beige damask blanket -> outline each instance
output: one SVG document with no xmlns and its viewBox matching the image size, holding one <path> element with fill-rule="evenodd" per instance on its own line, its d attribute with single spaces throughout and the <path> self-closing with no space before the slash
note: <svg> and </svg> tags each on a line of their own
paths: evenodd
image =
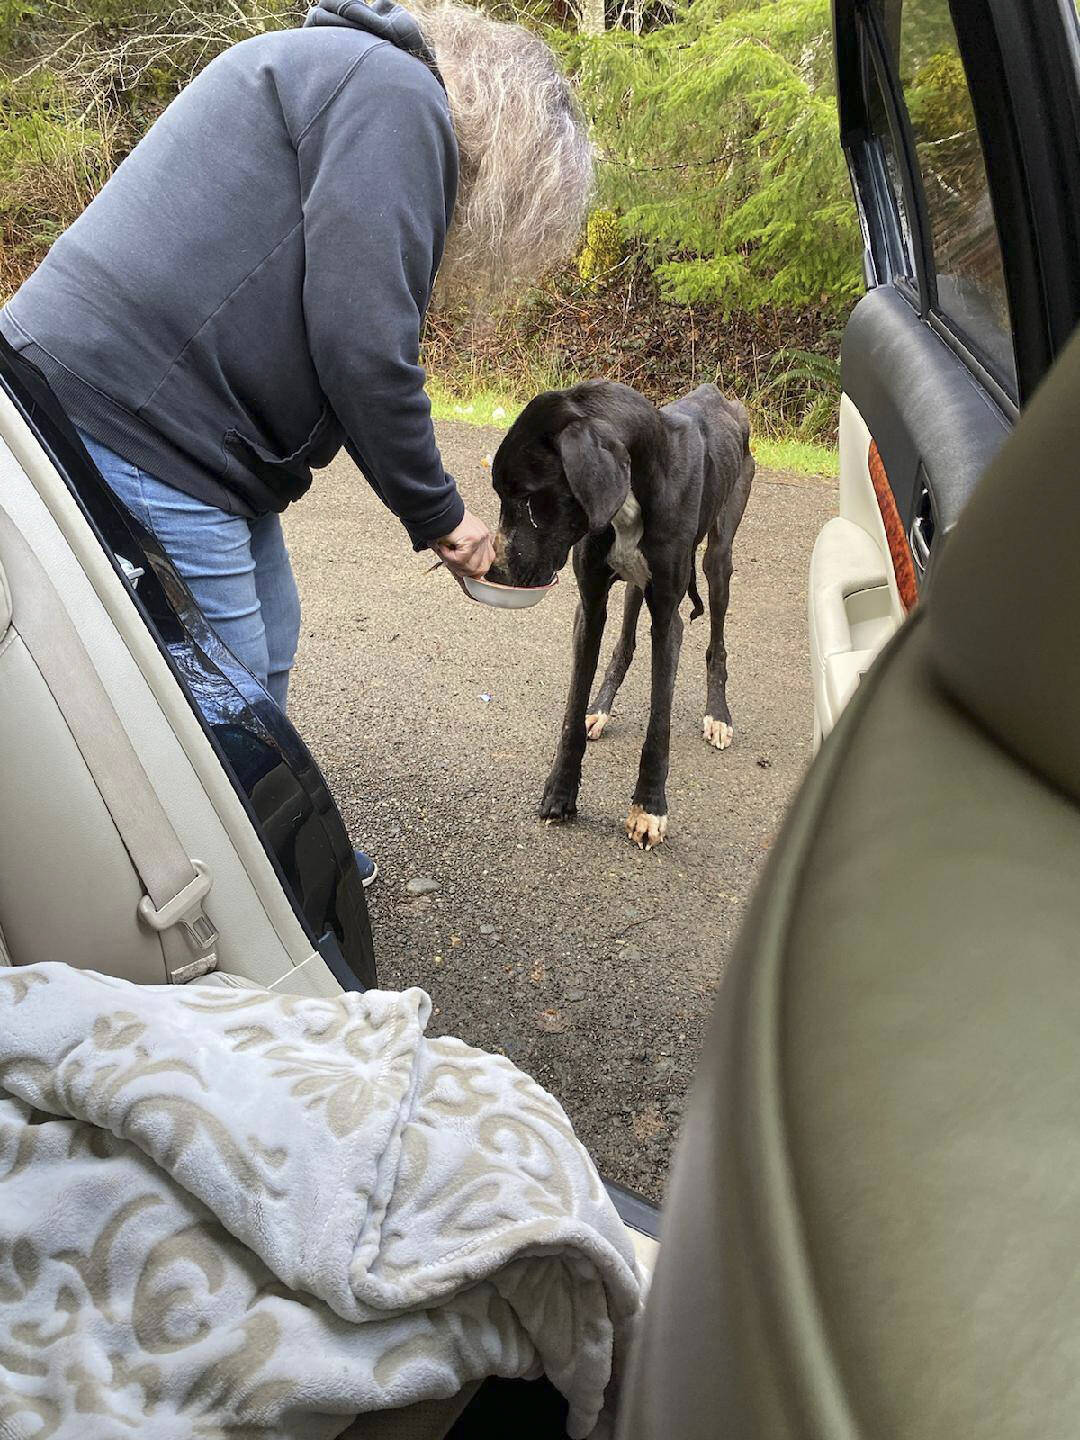
<svg viewBox="0 0 1080 1440">
<path fill-rule="evenodd" d="M 595 1171 L 558 1103 L 505 1059 L 423 1034 L 431 1003 L 420 990 L 319 1000 L 205 986 L 147 988 L 54 964 L 0 971 L 0 1436 L 84 1440 L 131 1435 L 150 1440 L 196 1437 L 334 1437 L 356 1414 L 453 1394 L 475 1377 L 547 1374 L 570 1401 L 571 1435 L 585 1436 L 595 1425 L 613 1365 L 641 1299 L 632 1251 Z"/>
</svg>

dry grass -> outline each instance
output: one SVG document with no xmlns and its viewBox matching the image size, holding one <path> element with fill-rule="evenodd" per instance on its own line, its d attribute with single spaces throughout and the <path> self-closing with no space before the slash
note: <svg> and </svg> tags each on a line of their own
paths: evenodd
<svg viewBox="0 0 1080 1440">
<path fill-rule="evenodd" d="M 15 66 L 21 80 L 47 75 L 72 104 L 89 103 L 112 94 L 118 101 L 141 90 L 157 76 L 169 76 L 169 90 L 179 88 L 211 59 L 232 44 L 281 25 L 296 23 L 306 7 L 291 0 L 180 0 L 134 3 L 101 0 L 88 4 L 83 0 L 51 0 L 37 24 L 28 26 L 33 52 Z"/>
<path fill-rule="evenodd" d="M 180 87 L 217 54 L 239 40 L 297 20 L 305 8 L 294 0 L 89 0 L 48 0 L 47 6 L 0 0 L 0 302 L 17 287 L 53 242 L 82 210 Z"/>
</svg>

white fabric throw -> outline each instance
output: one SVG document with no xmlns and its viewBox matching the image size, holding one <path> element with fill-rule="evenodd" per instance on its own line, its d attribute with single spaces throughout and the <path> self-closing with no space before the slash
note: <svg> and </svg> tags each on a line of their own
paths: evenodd
<svg viewBox="0 0 1080 1440">
<path fill-rule="evenodd" d="M 509 1062 L 450 1039 L 424 1038 L 431 1003 L 420 989 L 315 999 L 209 986 L 144 987 L 55 964 L 0 971 L 0 1436 L 64 1440 L 136 1434 L 143 1440 L 256 1436 L 331 1440 L 356 1414 L 454 1394 L 474 1378 L 546 1374 L 569 1400 L 571 1436 L 590 1433 L 642 1296 L 632 1248 L 592 1164 L 557 1102 Z"/>
</svg>

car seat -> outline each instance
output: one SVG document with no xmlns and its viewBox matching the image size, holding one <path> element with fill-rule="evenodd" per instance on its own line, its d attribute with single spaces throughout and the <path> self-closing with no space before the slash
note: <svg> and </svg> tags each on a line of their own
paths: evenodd
<svg viewBox="0 0 1080 1440">
<path fill-rule="evenodd" d="M 1080 338 L 1074 339 L 985 476 L 939 560 L 929 593 L 867 675 L 813 767 L 785 823 L 726 973 L 680 1141 L 664 1215 L 661 1253 L 619 1422 L 624 1440 L 855 1440 L 1036 1440 L 1075 1436 L 1080 1405 L 1080 677 Z"/>
</svg>

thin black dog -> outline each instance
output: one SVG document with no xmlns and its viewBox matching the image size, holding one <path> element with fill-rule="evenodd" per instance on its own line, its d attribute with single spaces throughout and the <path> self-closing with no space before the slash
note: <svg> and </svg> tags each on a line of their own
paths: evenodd
<svg viewBox="0 0 1080 1440">
<path fill-rule="evenodd" d="M 516 585 L 544 584 L 565 564 L 572 548 L 580 601 L 574 624 L 572 679 L 559 744 L 539 809 L 543 819 L 562 820 L 574 816 L 586 743 L 601 734 L 634 653 L 638 619 L 643 599 L 652 617 L 652 688 L 650 717 L 627 826 L 628 838 L 645 850 L 660 844 L 666 835 L 671 705 L 683 631 L 679 607 L 688 592 L 695 605 L 690 619 L 704 612 L 696 585 L 695 557 L 698 545 L 707 540 L 703 564 L 708 586 L 711 632 L 707 655 L 707 694 L 703 738 L 719 750 L 728 747 L 733 731 L 726 695 L 727 669 L 724 629 L 732 567 L 732 541 L 746 505 L 755 468 L 749 449 L 749 421 L 744 407 L 708 384 L 660 409 L 628 386 L 606 381 L 593 381 L 536 396 L 513 425 L 493 458 L 493 483 L 500 500 L 500 577 Z M 620 578 L 627 582 L 622 632 L 595 703 L 589 708 L 612 584 Z"/>
</svg>

